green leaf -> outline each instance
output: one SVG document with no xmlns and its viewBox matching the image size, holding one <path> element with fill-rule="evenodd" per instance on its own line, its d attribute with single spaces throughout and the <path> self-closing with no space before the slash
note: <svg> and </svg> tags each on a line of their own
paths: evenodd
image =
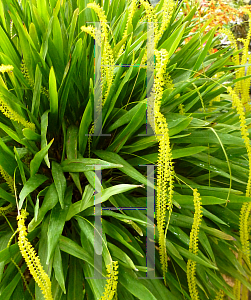
<svg viewBox="0 0 251 300">
<path fill-rule="evenodd" d="M 226 200 L 212 196 L 201 196 L 202 205 L 208 205 L 225 204 L 226 202 Z M 181 206 L 184 205 L 189 204 L 193 204 L 193 196 L 185 195 L 178 195 L 174 194 L 174 198 Z"/>
<path fill-rule="evenodd" d="M 55 206 L 54 207 L 51 212 L 49 225 L 48 230 L 47 239 L 48 237 L 47 243 L 48 241 L 48 252 L 47 259 L 46 263 L 48 264 L 53 254 L 63 230 L 65 224 L 66 218 L 69 208 L 71 202 L 72 194 L 72 188 L 68 188 L 68 189 L 65 196 L 64 203 L 65 205 L 63 210 L 59 204 L 59 203 Z"/>
<path fill-rule="evenodd" d="M 68 238 L 63 236 L 61 236 L 59 240 L 59 244 L 60 250 L 65 252 L 69 254 L 87 262 L 92 266 L 94 266 L 94 258 L 90 256 L 88 249 L 85 249 L 79 245 L 75 242 Z"/>
<path fill-rule="evenodd" d="M 53 261 L 53 268 L 55 273 L 55 277 L 64 293 L 66 294 L 65 283 L 63 268 L 63 265 L 61 253 L 59 247 L 59 245 L 57 245 L 55 249 L 55 251 Z"/>
<path fill-rule="evenodd" d="M 166 49 L 168 52 L 168 57 L 170 58 L 177 48 L 179 44 L 181 39 L 183 36 L 184 31 L 188 23 L 189 22 L 185 22 L 180 28 L 176 29 L 168 39 L 162 44 L 158 48 L 158 50 L 162 49 Z"/>
<path fill-rule="evenodd" d="M 210 49 L 214 35 L 215 35 L 215 31 L 216 27 L 209 32 L 207 33 L 208 37 L 207 42 L 205 46 L 203 46 L 201 53 L 197 60 L 195 65 L 194 66 L 193 71 L 197 71 L 201 66 L 201 65 L 205 59 L 209 49 Z"/>
<path fill-rule="evenodd" d="M 112 257 L 116 258 L 121 261 L 125 263 L 126 266 L 136 271 L 138 271 L 138 270 L 135 265 L 131 258 L 123 251 L 118 247 L 113 244 L 108 242 L 107 244 L 112 256 Z"/>
<path fill-rule="evenodd" d="M 175 255 L 178 259 L 183 260 L 183 258 L 179 253 L 179 252 L 175 247 L 170 241 L 166 240 L 166 244 L 167 250 L 168 251 L 170 255 Z"/>
<path fill-rule="evenodd" d="M 3 53 L 8 53 L 8 55 L 15 64 L 16 65 L 18 66 L 20 63 L 20 58 L 12 44 L 8 36 L 5 32 L 1 25 L 0 27 L 0 32 L 1 46 L 0 46 Z"/>
<path fill-rule="evenodd" d="M 49 110 L 46 110 L 41 117 L 41 149 L 45 148 L 47 145 L 47 138 L 46 138 L 48 126 L 48 116 Z M 48 153 L 47 153 L 44 158 L 46 164 L 48 168 L 50 168 L 50 164 L 48 156 Z"/>
<path fill-rule="evenodd" d="M 77 159 L 78 154 L 77 151 L 78 133 L 78 128 L 75 126 L 70 126 L 67 132 L 66 150 L 66 154 L 68 159 Z M 76 173 L 70 172 L 70 174 L 74 182 L 81 194 L 82 196 L 82 189 L 79 177 L 79 173 Z"/>
<path fill-rule="evenodd" d="M 136 297 L 141 300 L 157 300 L 149 290 L 142 284 L 141 284 L 139 280 L 135 274 L 132 270 L 127 269 L 120 265 L 118 271 L 119 269 L 119 281 L 130 293 Z"/>
<path fill-rule="evenodd" d="M 95 200 L 95 204 L 98 204 L 104 202 L 110 198 L 111 196 L 125 192 L 135 188 L 142 187 L 138 185 L 123 184 L 119 184 L 102 190 L 101 192 L 96 194 L 96 198 L 100 200 L 99 201 Z M 77 202 L 71 205 L 66 219 L 67 221 L 71 219 L 73 216 L 90 207 L 94 205 L 94 195 L 90 198 L 91 190 L 88 194 L 87 199 L 90 199 L 88 202 L 84 200 L 77 201 Z"/>
<path fill-rule="evenodd" d="M 188 156 L 202 152 L 208 149 L 207 147 L 202 146 L 198 146 L 196 147 L 186 147 L 182 149 L 176 149 L 172 150 L 172 158 L 175 159 L 183 157 Z"/>
<path fill-rule="evenodd" d="M 130 238 L 129 238 L 126 236 L 122 236 L 123 232 L 118 229 L 120 228 L 116 226 L 111 223 L 110 223 L 103 219 L 102 222 L 102 230 L 108 235 L 122 244 L 129 249 L 136 255 L 143 257 L 143 255 L 130 244 Z M 127 238 L 128 241 L 126 241 Z M 126 239 L 124 238 L 126 237 Z"/>
<path fill-rule="evenodd" d="M 182 255 L 188 259 L 190 259 L 197 262 L 198 263 L 212 269 L 218 270 L 218 269 L 213 263 L 209 263 L 203 259 L 199 257 L 199 256 L 192 253 L 188 250 L 176 244 L 175 245 L 175 246 L 181 255 Z"/>
<path fill-rule="evenodd" d="M 62 209 L 64 208 L 64 199 L 67 183 L 66 184 L 66 179 L 63 173 L 63 171 L 60 165 L 57 163 L 53 161 L 52 164 L 52 175 L 55 185 L 58 195 L 60 204 Z"/>
<path fill-rule="evenodd" d="M 96 192 L 100 192 L 102 190 L 102 186 L 101 181 L 103 179 L 100 180 L 94 171 L 84 171 L 84 173 L 88 181 L 93 188 Z"/>
<path fill-rule="evenodd" d="M 61 165 L 63 172 L 82 172 L 91 170 L 95 170 L 95 167 L 98 165 L 101 169 L 120 168 L 124 166 L 120 164 L 115 164 L 105 161 L 98 159 L 81 158 L 79 159 L 67 159 L 63 161 Z"/>
<path fill-rule="evenodd" d="M 53 65 L 50 70 L 49 79 L 49 86 L 50 104 L 50 116 L 51 124 L 55 130 L 57 128 L 58 118 L 58 95 L 57 88 L 56 77 L 54 72 Z"/>
<path fill-rule="evenodd" d="M 32 109 L 31 111 L 35 118 L 36 117 L 37 117 L 40 104 L 41 87 L 42 81 L 42 74 L 38 65 L 36 66 L 35 79 L 35 83 L 33 95 L 32 105 Z"/>
<path fill-rule="evenodd" d="M 36 133 L 32 130 L 28 128 L 24 128 L 23 131 L 24 136 L 29 140 L 35 141 L 39 141 L 41 140 L 41 136 L 40 135 Z"/>
<path fill-rule="evenodd" d="M 92 121 L 93 111 L 94 101 L 94 97 L 93 82 L 91 78 L 90 77 L 89 93 L 90 97 L 88 101 L 87 105 L 84 111 L 81 121 L 79 129 L 79 150 L 82 156 L 83 155 L 84 155 L 88 138 L 87 133 L 88 133 L 88 129 Z"/>
<path fill-rule="evenodd" d="M 72 256 L 70 257 L 69 272 L 69 276 L 67 292 L 67 300 L 78 299 L 78 300 L 82 300 L 83 298 L 83 271 L 78 259 L 76 257 Z"/>
<path fill-rule="evenodd" d="M 0 296 L 0 300 L 9 300 L 15 289 L 17 285 L 21 279 L 21 276 L 19 272 L 17 272 L 17 274 L 12 278 L 11 279 L 10 283 L 8 284 L 2 292 Z M 25 271 L 25 265 L 24 265 L 20 268 L 22 273 Z"/>
<path fill-rule="evenodd" d="M 131 119 L 129 123 L 116 137 L 114 141 L 107 149 L 107 151 L 116 152 L 116 153 L 120 151 L 120 150 L 130 137 L 144 122 L 143 122 L 145 117 L 144 113 L 146 109 L 145 103 L 140 103 L 138 108 L 136 112 Z"/>
<path fill-rule="evenodd" d="M 97 150 L 93 152 L 101 158 L 107 161 L 112 163 L 119 164 L 123 165 L 123 168 L 121 168 L 121 171 L 130 177 L 143 184 L 147 186 L 149 184 L 153 189 L 154 187 L 154 185 L 153 185 L 139 172 L 128 163 L 120 156 L 118 154 L 106 151 L 101 150 Z"/>
<path fill-rule="evenodd" d="M 18 209 L 21 210 L 23 203 L 26 197 L 37 188 L 42 184 L 48 179 L 46 176 L 40 174 L 36 174 L 28 179 L 28 180 L 24 185 L 20 193 L 19 197 L 20 201 L 19 199 Z"/>
<path fill-rule="evenodd" d="M 75 45 L 75 46 L 74 50 L 72 54 L 71 65 L 65 81 L 65 84 L 63 89 L 61 92 L 62 86 L 60 86 L 60 93 L 62 93 L 60 98 L 59 115 L 59 122 L 61 125 L 63 118 L 63 117 L 65 114 L 66 106 L 68 101 L 68 97 L 70 88 L 73 83 L 73 73 L 76 71 L 75 66 L 81 54 L 82 49 L 83 47 L 82 43 L 82 39 L 79 39 Z"/>
<path fill-rule="evenodd" d="M 74 37 L 74 35 L 76 27 L 77 21 L 79 14 L 79 8 L 76 8 L 73 14 L 72 19 L 70 24 L 69 37 L 68 42 L 68 46 L 67 57 L 69 57 L 72 46 L 73 41 Z"/>
<path fill-rule="evenodd" d="M 35 154 L 34 158 L 31 160 L 30 165 L 30 170 L 31 176 L 35 175 L 39 169 L 40 166 L 48 151 L 54 140 L 53 138 L 50 143 L 45 147 Z"/>
<path fill-rule="evenodd" d="M 57 204 L 58 200 L 58 195 L 55 186 L 55 185 L 53 182 L 46 191 L 45 197 L 44 197 L 41 208 L 39 209 L 37 219 L 35 219 L 35 217 L 31 220 L 28 226 L 28 231 L 30 232 L 34 230 L 41 222 L 44 218 L 45 214 L 50 210 Z"/>
<path fill-rule="evenodd" d="M 17 150 L 15 146 L 14 148 L 14 151 L 16 160 L 17 162 L 21 177 L 23 184 L 27 183 L 26 182 L 26 178 L 25 174 L 24 167 L 26 167 L 24 163 L 21 160 Z"/>
<path fill-rule="evenodd" d="M 176 143 L 191 143 L 195 145 L 198 144 L 203 145 L 214 144 L 219 144 L 219 141 L 215 135 L 210 129 L 208 130 L 204 130 L 198 131 L 194 131 L 187 137 L 176 139 L 173 141 Z M 234 135 L 222 133 L 218 133 L 218 135 L 220 139 L 224 145 L 244 145 L 243 142 L 242 138 L 238 137 L 235 137 Z"/>
</svg>

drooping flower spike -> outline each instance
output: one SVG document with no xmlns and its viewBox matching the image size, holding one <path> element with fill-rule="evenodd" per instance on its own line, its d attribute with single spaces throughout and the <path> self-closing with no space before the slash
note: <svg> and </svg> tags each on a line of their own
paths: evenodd
<svg viewBox="0 0 251 300">
<path fill-rule="evenodd" d="M 24 210 L 22 209 L 20 214 L 17 216 L 18 224 L 18 233 L 19 231 L 18 239 L 18 243 L 20 251 L 26 263 L 31 274 L 38 285 L 42 291 L 43 294 L 45 298 L 45 300 L 53 300 L 51 290 L 51 283 L 49 278 L 47 274 L 44 270 L 41 264 L 40 260 L 35 251 L 33 247 L 26 237 L 27 235 L 27 230 L 25 224 L 25 220 L 27 217 L 28 213 Z"/>
</svg>

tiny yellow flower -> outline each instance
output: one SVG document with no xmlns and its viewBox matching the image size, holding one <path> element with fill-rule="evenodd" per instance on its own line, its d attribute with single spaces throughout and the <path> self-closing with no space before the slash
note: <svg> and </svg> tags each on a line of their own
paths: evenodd
<svg viewBox="0 0 251 300">
<path fill-rule="evenodd" d="M 0 67 L 0 73 L 9 72 L 13 71 L 14 67 L 11 65 L 3 65 L 3 63 Z"/>
<path fill-rule="evenodd" d="M 88 26 L 81 26 L 81 30 L 89 34 L 95 39 L 96 30 L 95 29 L 92 25 Z M 101 46 L 100 44 L 99 46 Z"/>
</svg>

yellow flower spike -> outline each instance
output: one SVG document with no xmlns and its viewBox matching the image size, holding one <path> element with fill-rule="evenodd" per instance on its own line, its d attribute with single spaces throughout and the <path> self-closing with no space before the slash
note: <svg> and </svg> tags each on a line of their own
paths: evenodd
<svg viewBox="0 0 251 300">
<path fill-rule="evenodd" d="M 184 105 L 182 103 L 178 106 L 179 110 L 179 114 L 184 115 L 185 114 L 184 109 Z"/>
<path fill-rule="evenodd" d="M 112 300 L 115 294 L 117 289 L 118 278 L 117 274 L 118 274 L 117 268 L 118 270 L 118 261 L 113 261 L 112 264 L 108 265 L 107 266 L 107 276 L 108 278 L 106 282 L 105 290 L 102 297 L 101 296 L 100 300 Z"/>
<path fill-rule="evenodd" d="M 86 33 L 91 35 L 93 38 L 94 39 L 95 39 L 96 29 L 97 28 L 93 28 L 95 27 L 91 25 L 89 26 L 81 26 L 81 30 L 84 32 L 86 32 Z M 99 46 L 101 47 L 101 45 L 99 42 Z"/>
<path fill-rule="evenodd" d="M 197 189 L 194 189 L 193 192 L 194 200 L 194 204 L 195 210 L 193 223 L 192 228 L 190 234 L 189 251 L 194 254 L 197 255 L 198 249 L 198 240 L 199 228 L 202 218 L 202 210 L 200 194 L 198 193 Z M 192 300 L 199 300 L 199 296 L 196 284 L 196 262 L 189 259 L 187 263 L 187 278 L 189 290 L 190 295 Z"/>
<path fill-rule="evenodd" d="M 244 108 L 242 103 L 238 96 L 232 88 L 228 87 L 227 89 L 228 93 L 232 96 L 233 104 L 236 109 L 239 116 L 241 132 L 242 137 L 247 150 L 249 165 L 249 174 L 247 186 L 246 191 L 246 197 L 251 197 L 251 148 L 249 139 L 249 135 L 246 124 Z M 242 251 L 246 258 L 248 266 L 251 266 L 250 257 L 249 237 L 248 220 L 251 209 L 251 203 L 247 202 L 243 204 L 240 213 L 240 238 L 242 246 Z"/>
<path fill-rule="evenodd" d="M 227 91 L 232 97 L 233 104 L 236 109 L 239 116 L 241 132 L 241 134 L 245 144 L 248 156 L 249 166 L 249 175 L 248 182 L 246 190 L 246 197 L 251 197 L 251 148 L 249 138 L 249 134 L 247 128 L 245 116 L 244 108 L 242 103 L 240 99 L 234 90 L 230 87 L 229 88 L 228 86 Z"/>
<path fill-rule="evenodd" d="M 0 215 L 5 215 L 12 211 L 13 211 L 13 210 L 15 206 L 15 204 L 14 206 L 11 202 L 10 204 L 4 207 L 0 207 Z"/>
<path fill-rule="evenodd" d="M 219 291 L 216 295 L 215 300 L 223 300 L 225 294 L 223 290 L 219 290 Z"/>
<path fill-rule="evenodd" d="M 27 230 L 25 224 L 25 220 L 28 214 L 25 210 L 21 209 L 21 214 L 17 216 L 18 224 L 18 230 L 19 234 L 18 239 L 18 243 L 20 251 L 28 267 L 31 274 L 43 293 L 45 300 L 53 300 L 51 290 L 51 283 L 49 278 L 42 266 L 40 260 L 35 251 L 33 247 L 26 237 L 27 235 Z"/>
<path fill-rule="evenodd" d="M 166 235 L 172 211 L 173 183 L 174 172 L 172 162 L 171 150 L 168 127 L 166 119 L 160 111 L 162 95 L 163 94 L 164 76 L 168 59 L 168 52 L 164 49 L 159 50 L 161 51 L 155 50 L 156 60 L 156 76 L 154 80 L 155 99 L 154 102 L 154 118 L 149 118 L 149 122 L 155 132 L 159 145 L 157 168 L 157 187 L 156 210 L 157 227 L 159 234 L 159 245 L 160 259 L 164 276 L 165 285 L 166 283 L 167 262 L 166 243 Z M 166 213 L 168 209 L 169 215 L 167 224 L 165 224 Z M 151 96 L 154 95 L 152 91 Z"/>
<path fill-rule="evenodd" d="M 242 299 L 243 300 L 249 300 L 249 289 L 244 285 L 243 284 L 241 293 Z"/>
<path fill-rule="evenodd" d="M 237 40 L 243 43 L 243 45 L 242 54 L 235 55 L 233 58 L 235 65 L 244 65 L 251 59 L 251 55 L 249 53 L 248 55 L 249 49 L 249 44 L 251 36 L 251 13 L 248 9 L 242 8 L 242 11 L 249 15 L 249 30 L 246 39 L 240 38 L 236 40 L 231 30 L 223 28 L 219 31 L 225 34 L 226 34 L 228 38 L 235 50 L 238 50 L 237 41 Z M 249 90 L 251 79 L 249 78 L 245 78 L 247 79 L 237 81 L 234 90 L 237 94 L 241 96 L 241 100 L 244 105 L 245 109 L 250 112 L 250 103 Z M 236 79 L 244 77 L 245 75 L 245 66 L 238 69 L 236 73 Z M 247 73 L 246 75 L 250 75 L 251 73 L 251 69 L 249 66 L 247 69 Z"/>
<path fill-rule="evenodd" d="M 26 66 L 25 65 L 24 61 L 22 58 L 21 68 L 21 72 L 27 81 L 31 88 L 34 88 L 35 85 L 33 80 L 30 76 L 29 72 Z M 46 88 L 42 86 L 41 89 L 41 93 L 47 97 L 48 99 L 50 98 L 49 93 L 49 92 Z"/>
<path fill-rule="evenodd" d="M 187 266 L 187 277 L 188 285 L 190 296 L 192 300 L 199 300 L 198 289 L 197 291 L 196 282 L 196 262 L 190 259 L 188 259 Z"/>
<path fill-rule="evenodd" d="M 105 69 L 106 78 L 107 82 L 107 88 L 106 92 L 104 96 L 103 104 L 105 103 L 111 87 L 113 79 L 114 64 L 115 64 L 114 60 L 113 53 L 109 40 L 107 26 L 107 19 L 105 14 L 103 10 L 99 5 L 100 4 L 93 3 L 89 3 L 88 2 L 87 7 L 92 9 L 95 11 L 99 18 L 101 22 L 101 39 L 104 40 L 104 53 L 102 57 L 101 65 L 102 65 L 101 69 L 101 73 L 103 74 Z"/>
<path fill-rule="evenodd" d="M 125 29 L 123 34 L 122 39 L 125 38 L 128 33 L 129 24 L 132 24 L 132 20 L 137 8 L 137 4 L 136 6 L 137 0 L 132 0 L 132 1 L 129 8 L 128 17 Z M 125 45 L 123 44 L 119 51 L 117 55 L 117 58 L 121 56 L 123 51 L 124 51 L 124 49 Z"/>
<path fill-rule="evenodd" d="M 14 67 L 11 65 L 3 65 L 3 63 L 0 67 L 0 73 L 10 72 L 13 71 Z"/>
<path fill-rule="evenodd" d="M 30 78 L 29 72 L 25 64 L 23 59 L 22 58 L 21 69 L 20 68 L 21 72 L 25 78 L 28 82 L 28 84 L 31 85 L 29 86 L 33 88 L 34 86 L 34 82 L 31 77 Z"/>
<path fill-rule="evenodd" d="M 146 15 L 148 22 L 153 22 L 155 23 L 155 27 L 157 24 L 157 19 L 155 14 L 154 13 L 153 7 L 148 1 L 144 0 L 140 0 L 140 2 L 146 11 Z M 155 29 L 156 30 L 158 28 L 155 28 Z"/>
<path fill-rule="evenodd" d="M 237 42 L 235 37 L 231 30 L 226 28 L 221 28 L 220 30 L 219 28 L 219 32 L 226 35 L 232 46 L 235 50 L 238 50 Z M 238 57 L 237 55 L 233 57 L 233 59 L 236 65 L 240 65 L 239 56 Z"/>
<path fill-rule="evenodd" d="M 14 193 L 14 183 L 12 177 L 5 171 L 1 165 L 0 166 L 0 173 L 6 182 L 9 187 L 10 190 L 13 195 Z"/>
<path fill-rule="evenodd" d="M 5 116 L 14 121 L 16 121 L 21 124 L 25 127 L 30 129 L 34 131 L 35 131 L 35 124 L 27 121 L 21 116 L 12 109 L 3 99 L 3 98 L 0 97 L 0 110 Z"/>
<path fill-rule="evenodd" d="M 140 0 L 140 2 L 146 11 L 146 17 L 148 22 L 154 22 L 154 36 L 155 38 L 158 33 L 158 21 L 154 12 L 153 6 L 148 2 L 145 0 Z M 147 60 L 147 48 L 142 59 L 141 64 L 144 65 Z"/>
<path fill-rule="evenodd" d="M 31 296 L 32 300 L 34 300 L 34 298 L 29 288 L 28 284 L 24 275 L 22 271 L 21 270 L 21 269 L 12 257 L 10 257 L 10 259 L 12 262 L 16 267 L 17 268 L 20 275 L 22 279 L 26 289 L 29 293 Z M 7 248 L 9 248 L 13 239 L 17 233 L 18 231 L 17 229 L 12 235 L 9 240 L 7 246 Z M 14 208 L 14 205 L 13 206 Z"/>
<path fill-rule="evenodd" d="M 164 87 L 170 89 L 174 89 L 173 81 L 172 80 L 169 74 L 168 73 L 164 73 L 163 75 L 164 79 Z"/>
<path fill-rule="evenodd" d="M 199 194 L 197 189 L 194 189 L 193 192 L 194 200 L 194 204 L 195 210 L 193 223 L 192 228 L 190 235 L 189 251 L 194 254 L 197 254 L 198 250 L 198 238 L 199 228 L 202 218 L 202 210 L 200 194 Z"/>
<path fill-rule="evenodd" d="M 233 288 L 233 293 L 235 297 L 236 300 L 240 300 L 241 286 L 241 282 L 237 279 L 235 279 L 235 284 Z"/>
<path fill-rule="evenodd" d="M 251 12 L 247 9 L 244 7 L 240 9 L 249 16 L 249 28 L 246 39 L 237 39 L 240 40 L 243 44 L 243 49 L 241 61 L 241 64 L 244 65 L 250 62 L 251 56 L 248 52 L 249 52 L 249 46 L 251 35 Z M 241 99 L 246 111 L 250 111 L 250 95 L 249 97 L 250 83 L 251 82 L 250 78 L 246 78 L 246 79 L 239 81 L 238 87 L 238 91 L 241 95 Z M 243 67 L 238 70 L 236 78 L 240 78 L 245 76 L 245 71 L 245 67 Z M 246 75 L 250 75 L 251 73 L 251 69 L 249 66 L 247 69 L 247 73 Z"/>
</svg>

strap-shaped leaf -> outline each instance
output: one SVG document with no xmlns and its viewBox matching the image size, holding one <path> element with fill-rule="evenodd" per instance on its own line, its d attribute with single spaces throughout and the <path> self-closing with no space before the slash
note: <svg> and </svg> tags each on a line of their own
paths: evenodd
<svg viewBox="0 0 251 300">
<path fill-rule="evenodd" d="M 46 176 L 40 174 L 36 174 L 28 179 L 26 183 L 24 185 L 20 193 L 19 198 L 20 199 L 19 202 L 18 206 L 19 210 L 21 209 L 24 201 L 27 196 L 42 184 L 48 179 Z"/>
</svg>

